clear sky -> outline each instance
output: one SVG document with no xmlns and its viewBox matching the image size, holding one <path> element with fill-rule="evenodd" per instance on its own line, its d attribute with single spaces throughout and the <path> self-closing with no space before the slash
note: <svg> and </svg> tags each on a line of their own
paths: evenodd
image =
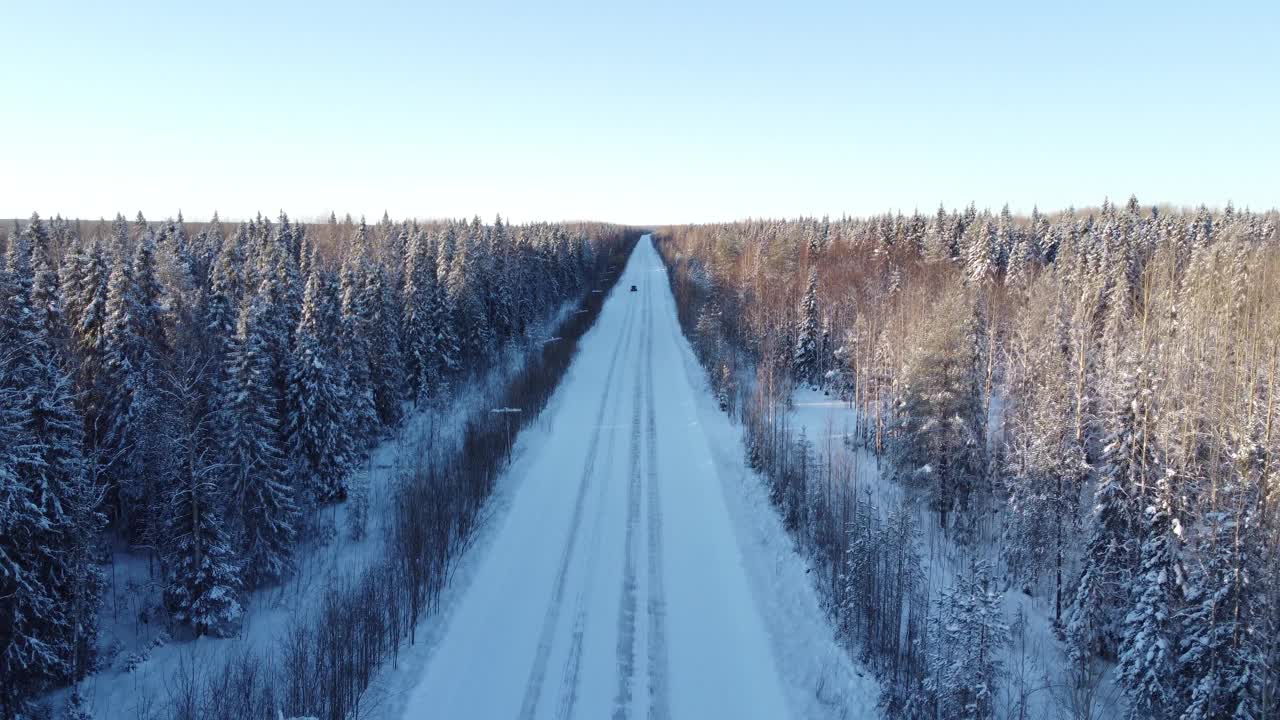
<svg viewBox="0 0 1280 720">
<path fill-rule="evenodd" d="M 588 218 L 643 224 L 806 214 L 931 210 L 938 204 L 1056 208 L 1137 194 L 1145 202 L 1271 207 L 1280 204 L 1280 1 L 889 2 L 686 1 L 496 2 L 77 2 L 1 0 L 0 216 L 132 214 L 240 217 L 283 209 L 302 217 L 341 213 L 426 217 L 505 214 L 517 220 Z"/>
</svg>

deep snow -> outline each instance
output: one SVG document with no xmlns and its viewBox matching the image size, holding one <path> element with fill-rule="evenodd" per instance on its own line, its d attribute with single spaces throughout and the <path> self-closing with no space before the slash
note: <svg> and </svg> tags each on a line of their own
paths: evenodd
<svg viewBox="0 0 1280 720">
<path fill-rule="evenodd" d="M 804 576 L 804 562 L 795 554 L 756 477 L 744 469 L 740 432 L 716 409 L 679 326 L 665 270 L 648 237 L 641 239 L 592 330 L 582 340 L 573 365 L 542 418 L 519 438 L 513 463 L 500 483 L 487 526 L 462 562 L 456 596 L 448 597 L 416 663 L 412 654 L 380 684 L 391 700 L 382 707 L 404 717 L 760 718 L 873 717 L 877 687 L 834 643 L 832 630 Z"/>
<path fill-rule="evenodd" d="M 373 448 L 349 481 L 369 484 L 370 505 L 367 530 L 363 540 L 353 541 L 347 530 L 347 502 L 319 509 L 317 522 L 332 529 L 328 538 L 301 543 L 296 552 L 297 567 L 284 583 L 251 592 L 245 599 L 245 621 L 232 638 L 169 637 L 160 608 L 162 583 L 146 556 L 118 544 L 111 549 L 111 563 L 104 567 L 108 586 L 100 612 L 100 669 L 79 684 L 95 720 L 117 720 L 163 717 L 183 674 L 216 672 L 222 665 L 248 654 L 270 659 L 291 623 L 315 610 L 327 586 L 356 577 L 384 553 L 385 525 L 390 521 L 395 481 L 424 454 L 446 454 L 455 448 L 467 419 L 490 408 L 492 401 L 529 360 L 531 348 L 539 347 L 579 306 L 575 301 L 566 303 L 530 332 L 525 344 L 506 348 L 503 358 L 482 377 L 455 389 L 445 406 L 414 409 L 394 435 Z M 69 688 L 51 692 L 45 701 L 60 711 Z M 387 702 L 382 689 L 378 686 L 369 691 L 374 708 Z"/>
<path fill-rule="evenodd" d="M 937 527 L 936 516 L 920 499 L 886 476 L 886 470 L 871 452 L 854 439 L 856 412 L 851 405 L 810 387 L 801 386 L 792 393 L 788 424 L 796 438 L 802 434 L 809 440 L 819 461 L 849 465 L 858 496 L 872 498 L 883 517 L 906 501 L 912 509 L 915 520 L 923 535 L 921 551 L 926 583 L 935 600 L 938 590 L 954 585 L 968 563 L 975 559 L 986 560 L 1003 583 L 1002 539 L 1000 533 L 1005 519 L 997 508 L 981 526 L 976 544 L 966 549 Z M 1004 621 L 1010 625 L 1011 637 L 1000 658 L 1005 671 L 996 705 L 997 718 L 1033 717 L 1048 720 L 1073 717 L 1064 676 L 1067 660 L 1063 643 L 1055 636 L 1049 588 L 1041 588 L 1041 595 L 1030 596 L 1013 587 L 1002 592 Z M 1093 705 L 1089 709 L 1091 720 L 1103 720 L 1123 715 L 1122 699 L 1110 669 L 1100 680 Z M 993 394 L 989 418 L 990 442 L 997 442 L 1004 425 L 1002 395 Z"/>
</svg>

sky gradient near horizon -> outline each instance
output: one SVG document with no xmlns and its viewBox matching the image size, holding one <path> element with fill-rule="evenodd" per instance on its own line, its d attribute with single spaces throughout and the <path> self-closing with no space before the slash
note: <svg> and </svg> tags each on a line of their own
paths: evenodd
<svg viewBox="0 0 1280 720">
<path fill-rule="evenodd" d="M 344 213 L 409 217 L 507 216 L 519 221 L 587 218 L 641 224 L 781 216 L 932 210 L 939 204 L 1052 209 L 1138 194 L 1143 202 L 1273 207 L 1280 203 L 1280 3 L 1249 1 L 1104 3 L 946 2 L 552 2 L 172 3 L 4 2 L 6 40 L 0 44 L 0 78 L 6 91 L 0 118 L 0 217 L 60 214 L 71 217 L 129 215 L 239 218 L 283 209 L 303 219 Z"/>
</svg>

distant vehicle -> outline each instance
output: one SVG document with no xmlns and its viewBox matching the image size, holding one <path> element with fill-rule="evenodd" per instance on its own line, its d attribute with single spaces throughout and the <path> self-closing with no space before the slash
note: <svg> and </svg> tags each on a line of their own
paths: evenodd
<svg viewBox="0 0 1280 720">
<path fill-rule="evenodd" d="M 635 285 L 631 285 L 630 287 L 630 291 L 633 292 L 637 292 L 637 286 Z"/>
</svg>

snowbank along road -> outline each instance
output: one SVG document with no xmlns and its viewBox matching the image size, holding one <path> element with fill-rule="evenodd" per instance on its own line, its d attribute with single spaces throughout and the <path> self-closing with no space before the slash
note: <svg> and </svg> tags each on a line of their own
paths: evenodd
<svg viewBox="0 0 1280 720">
<path fill-rule="evenodd" d="M 712 452 L 692 399 L 704 391 L 699 379 L 689 377 L 674 303 L 660 259 L 647 236 L 640 241 L 592 330 L 585 336 L 557 401 L 549 407 L 550 437 L 518 458 L 509 471 L 516 484 L 512 501 L 496 532 L 407 705 L 406 718 L 780 718 L 789 716 L 766 628 L 754 602 L 719 480 L 711 470 Z"/>
</svg>

